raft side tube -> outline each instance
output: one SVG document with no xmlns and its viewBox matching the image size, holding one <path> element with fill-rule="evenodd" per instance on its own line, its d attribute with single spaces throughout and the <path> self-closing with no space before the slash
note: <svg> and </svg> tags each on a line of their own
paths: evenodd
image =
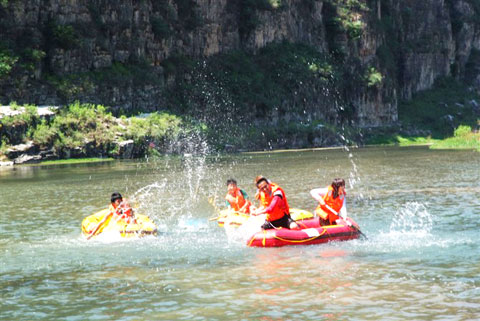
<svg viewBox="0 0 480 321">
<path fill-rule="evenodd" d="M 300 223 L 301 229 L 288 229 L 284 228 L 265 230 L 256 233 L 247 241 L 247 245 L 251 247 L 277 247 L 289 245 L 302 245 L 319 244 L 334 241 L 345 241 L 359 238 L 360 234 L 357 229 L 348 225 L 343 219 L 337 220 L 336 225 L 320 226 L 318 218 L 301 221 Z M 352 219 L 347 218 L 352 225 L 356 224 Z"/>
</svg>

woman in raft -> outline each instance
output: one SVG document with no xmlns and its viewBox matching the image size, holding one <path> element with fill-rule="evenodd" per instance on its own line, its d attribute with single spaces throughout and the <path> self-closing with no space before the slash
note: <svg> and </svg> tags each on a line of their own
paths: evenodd
<svg viewBox="0 0 480 321">
<path fill-rule="evenodd" d="M 347 213 L 345 201 L 345 181 L 341 178 L 335 178 L 329 186 L 325 188 L 312 189 L 310 192 L 311 196 L 320 204 L 316 208 L 315 212 L 319 218 L 320 225 L 334 225 L 337 219 L 347 217 Z"/>
</svg>

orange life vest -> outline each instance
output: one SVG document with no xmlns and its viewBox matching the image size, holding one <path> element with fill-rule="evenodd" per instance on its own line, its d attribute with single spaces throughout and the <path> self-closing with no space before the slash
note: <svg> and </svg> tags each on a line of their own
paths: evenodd
<svg viewBox="0 0 480 321">
<path fill-rule="evenodd" d="M 236 211 L 240 211 L 247 202 L 248 204 L 244 212 L 248 214 L 250 211 L 250 201 L 246 200 L 242 192 L 238 187 L 234 192 L 234 196 L 228 193 L 227 192 L 226 199 L 232 208 Z M 231 198 L 234 198 L 234 201 L 231 201 Z"/>
<path fill-rule="evenodd" d="M 133 211 L 131 207 L 125 202 L 121 202 L 117 208 L 110 204 L 109 211 L 117 216 L 116 219 L 125 219 L 133 217 Z"/>
<path fill-rule="evenodd" d="M 266 208 L 270 205 L 274 198 L 275 192 L 280 191 L 284 202 L 284 206 L 278 206 L 273 209 L 272 213 L 267 213 L 267 221 L 274 221 L 279 219 L 283 217 L 284 215 L 289 214 L 289 207 L 285 193 L 281 187 L 274 183 L 270 183 L 272 191 L 272 195 L 267 195 L 265 192 L 261 191 L 259 197 L 260 195 L 260 202 L 262 206 Z"/>
<path fill-rule="evenodd" d="M 274 188 L 277 187 L 278 187 L 278 185 L 274 183 L 270 183 L 272 190 L 272 195 L 267 195 L 265 192 L 261 191 L 258 192 L 258 197 L 256 196 L 259 200 L 260 201 L 260 205 L 265 208 L 270 204 L 273 199 Z"/>
<path fill-rule="evenodd" d="M 338 213 L 341 209 L 343 205 L 345 197 L 344 193 L 339 194 L 337 198 L 333 199 L 333 187 L 329 186 L 326 194 L 323 199 L 324 199 L 326 205 L 327 205 Z M 323 220 L 327 220 L 332 224 L 340 217 L 328 209 L 325 205 L 318 205 L 315 211 Z"/>
</svg>

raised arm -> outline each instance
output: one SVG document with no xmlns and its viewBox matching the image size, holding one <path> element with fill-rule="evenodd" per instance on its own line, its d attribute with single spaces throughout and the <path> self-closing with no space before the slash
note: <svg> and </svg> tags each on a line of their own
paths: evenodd
<svg viewBox="0 0 480 321">
<path fill-rule="evenodd" d="M 111 215 L 113 215 L 113 213 L 111 212 L 104 216 L 104 217 L 98 224 L 96 227 L 90 234 L 86 239 L 88 240 L 93 237 L 100 228 Z"/>
<path fill-rule="evenodd" d="M 321 202 L 326 194 L 327 194 L 328 190 L 328 188 L 315 188 L 317 189 L 312 189 L 310 192 L 311 196 L 318 202 Z"/>
</svg>

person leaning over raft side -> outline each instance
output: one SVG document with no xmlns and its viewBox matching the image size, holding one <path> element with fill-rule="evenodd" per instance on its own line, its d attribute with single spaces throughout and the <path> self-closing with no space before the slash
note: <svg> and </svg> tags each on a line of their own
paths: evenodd
<svg viewBox="0 0 480 321">
<path fill-rule="evenodd" d="M 225 197 L 228 206 L 235 211 L 248 214 L 250 213 L 250 209 L 251 203 L 248 199 L 247 193 L 242 189 L 238 188 L 236 180 L 231 178 L 227 180 L 227 187 L 228 191 Z"/>
<path fill-rule="evenodd" d="M 251 214 L 256 215 L 267 214 L 266 222 L 262 225 L 262 229 L 269 229 L 281 227 L 292 229 L 299 228 L 297 224 L 291 218 L 289 212 L 289 205 L 285 193 L 281 187 L 276 184 L 269 181 L 264 176 L 259 176 L 256 182 L 259 198 L 262 206 Z"/>
<path fill-rule="evenodd" d="M 109 207 L 109 211 L 99 223 L 97 226 L 87 238 L 88 239 L 95 235 L 98 230 L 111 215 L 114 215 L 114 219 L 118 221 L 118 220 L 123 219 L 127 224 L 135 221 L 133 210 L 129 204 L 125 201 L 124 201 L 122 196 L 119 192 L 114 192 L 111 196 L 111 203 Z"/>
<path fill-rule="evenodd" d="M 329 187 L 313 189 L 309 192 L 313 198 L 319 202 L 315 212 L 319 217 L 320 225 L 330 225 L 335 224 L 336 220 L 341 217 L 345 219 L 347 215 L 345 200 L 346 193 L 345 188 L 345 180 L 340 178 L 335 178 Z"/>
</svg>

